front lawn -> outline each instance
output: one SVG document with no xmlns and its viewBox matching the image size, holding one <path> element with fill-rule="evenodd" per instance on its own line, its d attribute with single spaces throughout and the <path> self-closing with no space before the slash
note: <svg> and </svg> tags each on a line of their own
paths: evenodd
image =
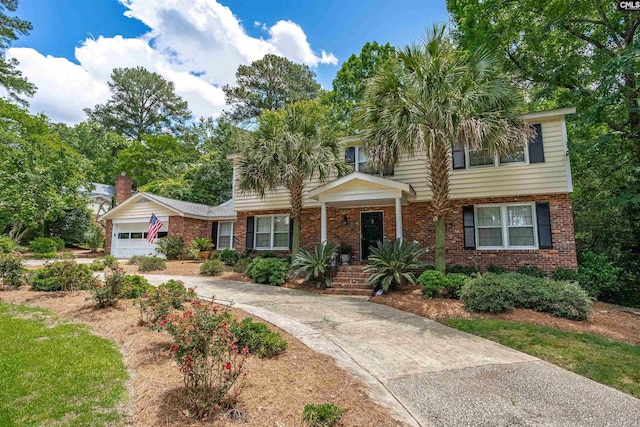
<svg viewBox="0 0 640 427">
<path fill-rule="evenodd" d="M 0 302 L 0 388 L 0 425 L 5 426 L 23 425 L 27 426 L 46 425 L 120 425 L 125 421 L 120 407 L 125 398 L 125 380 L 127 375 L 121 354 L 112 342 L 91 334 L 88 327 L 67 321 L 48 311 L 21 305 L 15 305 Z"/>
<path fill-rule="evenodd" d="M 610 386 L 640 399 L 640 346 L 618 342 L 590 334 L 570 332 L 544 326 L 500 320 L 451 318 L 440 321 L 451 327 L 489 339 L 539 358 L 603 384 Z"/>
</svg>

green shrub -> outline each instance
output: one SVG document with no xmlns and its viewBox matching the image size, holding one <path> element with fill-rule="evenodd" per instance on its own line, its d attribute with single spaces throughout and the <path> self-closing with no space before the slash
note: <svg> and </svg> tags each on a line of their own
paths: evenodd
<svg viewBox="0 0 640 427">
<path fill-rule="evenodd" d="M 261 251 L 259 257 L 264 258 L 277 258 L 277 255 L 274 253 L 270 251 Z"/>
<path fill-rule="evenodd" d="M 287 341 L 278 333 L 270 330 L 264 323 L 258 322 L 253 322 L 251 318 L 247 317 L 240 323 L 233 323 L 231 330 L 238 340 L 237 345 L 240 349 L 247 347 L 250 353 L 255 355 L 260 358 L 271 357 L 281 353 L 285 351 L 288 345 Z"/>
<path fill-rule="evenodd" d="M 117 258 L 111 255 L 105 255 L 102 259 L 106 266 L 113 270 L 117 269 L 118 267 L 118 262 Z"/>
<path fill-rule="evenodd" d="M 473 276 L 480 272 L 477 266 L 470 265 L 466 265 L 454 264 L 446 269 L 447 273 L 451 273 L 464 274 L 467 276 Z"/>
<path fill-rule="evenodd" d="M 553 272 L 552 276 L 554 280 L 559 281 L 578 281 L 578 273 L 571 269 L 561 267 L 557 267 Z"/>
<path fill-rule="evenodd" d="M 92 262 L 89 266 L 90 269 L 94 271 L 102 271 L 106 268 L 106 264 L 100 259 L 96 259 L 92 261 Z"/>
<path fill-rule="evenodd" d="M 445 288 L 448 283 L 447 279 L 441 272 L 434 270 L 425 270 L 416 281 L 420 284 L 422 288 L 423 296 L 427 298 L 435 298 L 439 297 L 441 293 Z"/>
<path fill-rule="evenodd" d="M 73 261 L 59 261 L 47 265 L 35 271 L 31 277 L 31 285 L 33 290 L 40 291 L 70 291 L 91 289 L 96 281 L 90 268 L 86 265 L 78 264 Z"/>
<path fill-rule="evenodd" d="M 72 252 L 62 252 L 60 256 L 60 259 L 74 260 L 76 259 L 76 255 Z"/>
<path fill-rule="evenodd" d="M 139 265 L 139 264 L 142 260 L 143 259 L 147 257 L 143 255 L 133 255 L 135 256 L 131 256 L 127 262 L 128 265 Z"/>
<path fill-rule="evenodd" d="M 25 270 L 21 256 L 17 254 L 7 253 L 0 253 L 0 282 L 1 286 L 0 289 L 12 288 L 17 289 L 27 282 L 27 278 Z"/>
<path fill-rule="evenodd" d="M 555 316 L 578 320 L 586 320 L 591 310 L 591 299 L 586 292 L 574 282 L 564 282 L 515 273 L 499 275 L 491 273 L 487 273 L 477 278 L 469 280 L 462 290 L 461 297 L 466 308 L 470 311 L 497 313 L 515 308 L 522 308 L 549 313 Z"/>
<path fill-rule="evenodd" d="M 294 277 L 304 276 L 304 280 L 308 282 L 310 281 L 314 283 L 318 286 L 322 284 L 326 287 L 331 287 L 331 283 L 332 279 L 331 274 L 331 261 L 338 246 L 325 242 L 315 246 L 313 252 L 305 249 L 300 249 L 296 255 L 291 266 Z"/>
<path fill-rule="evenodd" d="M 195 292 L 191 289 L 187 289 L 182 281 L 172 279 L 158 286 L 158 290 L 168 293 L 171 298 L 171 303 L 174 308 L 179 309 L 183 309 L 183 302 L 190 301 L 196 298 Z"/>
<path fill-rule="evenodd" d="M 214 244 L 210 238 L 202 237 L 197 237 L 189 243 L 190 248 L 195 251 L 200 252 L 205 251 L 210 251 L 214 248 Z"/>
<path fill-rule="evenodd" d="M 64 250 L 65 246 L 65 242 L 62 238 L 55 236 L 54 237 L 50 237 L 51 240 L 54 241 L 54 242 L 56 246 L 56 250 L 60 251 Z"/>
<path fill-rule="evenodd" d="M 156 252 L 165 255 L 167 260 L 175 260 L 180 258 L 184 254 L 185 250 L 185 244 L 183 238 L 175 236 L 168 236 L 163 238 L 157 239 L 156 244 Z"/>
<path fill-rule="evenodd" d="M 142 256 L 137 261 L 138 267 L 138 271 L 142 272 L 164 270 L 166 267 L 166 263 L 165 259 L 155 256 Z"/>
<path fill-rule="evenodd" d="M 56 252 L 53 252 L 49 253 L 35 253 L 30 256 L 31 259 L 38 259 L 42 260 L 55 259 L 59 259 L 60 257 Z"/>
<path fill-rule="evenodd" d="M 532 265 L 524 265 L 519 267 L 516 271 L 517 273 L 534 277 L 543 278 L 547 276 L 544 272 L 540 267 Z"/>
<path fill-rule="evenodd" d="M 229 248 L 222 250 L 220 254 L 220 259 L 225 265 L 234 266 L 238 261 L 240 257 L 238 253 L 234 250 L 228 249 Z"/>
<path fill-rule="evenodd" d="M 305 404 L 303 411 L 303 419 L 307 421 L 310 427 L 333 427 L 338 423 L 343 413 L 343 409 L 331 403 L 325 403 L 323 404 Z"/>
<path fill-rule="evenodd" d="M 265 258 L 259 257 L 253 259 L 247 269 L 247 275 L 251 277 L 256 283 L 267 284 L 278 286 L 285 282 L 287 274 L 287 266 L 285 262 L 277 258 Z"/>
<path fill-rule="evenodd" d="M 424 267 L 424 263 L 419 260 L 420 256 L 425 253 L 425 249 L 420 249 L 417 243 L 408 243 L 402 239 L 396 239 L 393 243 L 386 241 L 377 243 L 376 247 L 371 247 L 371 254 L 369 257 L 370 264 L 365 267 L 363 271 L 373 274 L 366 280 L 376 288 L 382 289 L 385 293 L 396 286 L 408 283 L 415 284 L 416 280 L 414 271 L 418 270 Z"/>
<path fill-rule="evenodd" d="M 200 269 L 200 274 L 208 276 L 216 276 L 220 274 L 224 271 L 224 266 L 223 262 L 217 259 L 210 259 L 201 264 Z"/>
<path fill-rule="evenodd" d="M 446 275 L 447 283 L 444 289 L 446 298 L 460 299 L 460 293 L 462 288 L 470 278 L 469 276 L 459 273 L 450 273 Z"/>
<path fill-rule="evenodd" d="M 93 296 L 96 301 L 99 308 L 114 306 L 116 305 L 118 300 L 121 296 L 125 283 L 126 274 L 121 270 L 117 270 L 110 273 L 105 274 L 104 283 L 96 284 L 93 289 Z"/>
<path fill-rule="evenodd" d="M 155 289 L 145 278 L 139 275 L 126 275 L 123 285 L 120 297 L 124 299 L 133 299 L 138 298 Z"/>
<path fill-rule="evenodd" d="M 0 253 L 7 253 L 11 252 L 16 249 L 18 245 L 11 238 L 7 236 L 0 236 Z"/>
<path fill-rule="evenodd" d="M 470 279 L 463 287 L 460 293 L 460 297 L 463 302 L 466 309 L 472 312 L 482 312 L 497 313 L 512 310 L 515 306 L 515 301 L 518 295 L 518 288 L 513 284 L 502 280 L 503 275 L 499 275 L 491 273 L 487 273 L 476 278 Z"/>
<path fill-rule="evenodd" d="M 44 254 L 55 253 L 57 249 L 57 246 L 55 241 L 49 238 L 40 237 L 35 239 L 29 243 L 29 247 L 30 251 L 36 253 L 40 254 Z"/>
<path fill-rule="evenodd" d="M 509 272 L 509 271 L 506 267 L 499 265 L 494 264 L 490 264 L 487 268 L 487 272 L 491 273 L 500 274 L 505 274 Z"/>
<path fill-rule="evenodd" d="M 237 263 L 233 266 L 232 270 L 237 273 L 247 274 L 246 273 L 246 272 L 248 268 L 252 261 L 251 259 L 247 258 L 240 258 Z"/>
<path fill-rule="evenodd" d="M 581 255 L 581 259 L 579 264 L 578 279 L 581 286 L 586 289 L 590 296 L 598 299 L 602 298 L 606 299 L 618 293 L 621 287 L 620 280 L 620 276 L 623 270 L 615 266 L 603 255 L 590 252 L 586 252 Z"/>
<path fill-rule="evenodd" d="M 257 252 L 256 249 L 252 248 L 245 248 L 241 255 L 241 258 L 246 258 L 253 259 L 256 255 Z"/>
<path fill-rule="evenodd" d="M 93 225 L 88 227 L 84 234 L 83 239 L 83 245 L 87 247 L 93 253 L 97 252 L 103 245 L 105 239 L 103 229 L 99 226 Z"/>
</svg>

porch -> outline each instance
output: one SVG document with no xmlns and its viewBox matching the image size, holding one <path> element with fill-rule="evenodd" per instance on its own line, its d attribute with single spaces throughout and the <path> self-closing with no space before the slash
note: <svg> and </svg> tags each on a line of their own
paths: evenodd
<svg viewBox="0 0 640 427">
<path fill-rule="evenodd" d="M 403 237 L 403 207 L 415 198 L 415 192 L 410 185 L 387 179 L 358 172 L 355 172 L 346 176 L 311 190 L 308 196 L 320 202 L 320 241 L 349 245 L 352 249 L 352 261 L 358 263 L 368 258 L 369 247 L 382 240 L 393 240 Z"/>
</svg>

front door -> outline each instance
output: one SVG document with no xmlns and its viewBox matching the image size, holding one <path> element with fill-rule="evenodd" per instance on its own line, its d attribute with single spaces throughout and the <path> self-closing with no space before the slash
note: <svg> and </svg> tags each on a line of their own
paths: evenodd
<svg viewBox="0 0 640 427">
<path fill-rule="evenodd" d="M 361 259 L 366 260 L 370 254 L 370 247 L 375 246 L 377 242 L 383 240 L 383 216 L 382 212 L 363 212 L 361 215 Z"/>
</svg>

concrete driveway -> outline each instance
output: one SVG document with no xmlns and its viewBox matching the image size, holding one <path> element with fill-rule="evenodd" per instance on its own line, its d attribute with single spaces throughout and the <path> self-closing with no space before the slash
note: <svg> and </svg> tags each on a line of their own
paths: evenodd
<svg viewBox="0 0 640 427">
<path fill-rule="evenodd" d="M 410 425 L 437 426 L 640 426 L 640 400 L 525 354 L 484 339 L 455 330 L 428 319 L 385 306 L 368 302 L 366 298 L 318 295 L 265 285 L 206 278 L 145 275 L 151 283 L 157 285 L 171 278 L 182 280 L 189 287 L 195 287 L 199 295 L 243 309 L 287 331 L 315 350 L 333 356 L 340 366 L 349 370 L 367 384 L 372 398 L 388 408 L 394 417 Z"/>
</svg>

